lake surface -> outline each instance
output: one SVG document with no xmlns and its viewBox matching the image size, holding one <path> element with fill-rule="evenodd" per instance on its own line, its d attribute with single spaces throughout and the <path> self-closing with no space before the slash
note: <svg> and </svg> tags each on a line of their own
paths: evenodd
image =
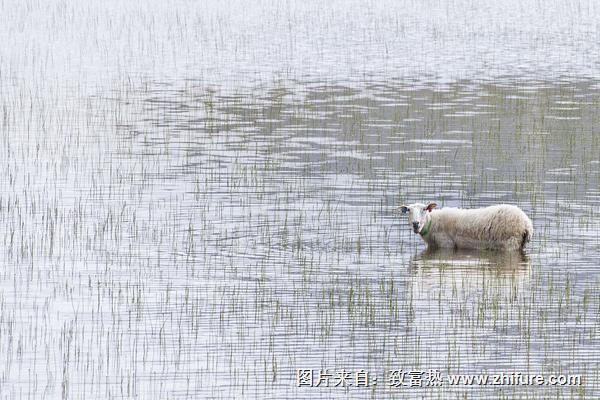
<svg viewBox="0 0 600 400">
<path fill-rule="evenodd" d="M 429 2 L 212 2 L 47 2 L 1 3 L 0 48 L 0 222 L 0 397 L 9 399 L 204 398 L 210 399 L 387 398 L 560 399 L 600 397 L 600 45 L 600 6 L 583 0 L 553 5 L 532 1 L 484 5 L 464 0 L 449 3 Z M 498 203 L 517 204 L 532 218 L 536 234 L 524 253 L 428 251 L 398 212 L 399 204 L 432 201 L 444 207 L 480 207 Z M 514 384 L 509 376 L 580 377 L 577 384 Z M 505 376 L 504 385 L 450 382 L 455 374 Z"/>
</svg>

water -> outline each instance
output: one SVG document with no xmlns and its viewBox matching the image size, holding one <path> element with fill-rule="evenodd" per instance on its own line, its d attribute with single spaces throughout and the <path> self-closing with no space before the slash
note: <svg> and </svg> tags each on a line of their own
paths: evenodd
<svg viewBox="0 0 600 400">
<path fill-rule="evenodd" d="M 196 4 L 190 2 L 109 4 L 34 2 L 1 5 L 3 47 L 0 51 L 0 115 L 2 138 L 0 217 L 0 392 L 3 398 L 479 398 L 591 398 L 600 396 L 599 347 L 600 162 L 597 4 L 581 1 L 551 7 L 535 2 L 483 6 L 464 1 L 450 3 L 320 3 L 315 2 Z M 401 203 L 434 200 L 441 206 L 479 207 L 504 202 L 518 205 L 532 218 L 536 234 L 525 254 L 428 252 L 396 210 Z M 450 385 L 449 374 L 581 375 L 581 385 Z M 331 373 L 329 387 L 298 386 L 298 369 Z M 348 370 L 352 387 L 335 387 L 336 375 Z M 427 386 L 427 373 L 439 371 L 441 385 Z M 409 372 L 403 385 L 395 386 L 392 371 Z M 357 387 L 356 377 L 369 372 L 369 387 Z M 423 370 L 422 386 L 408 378 Z"/>
</svg>

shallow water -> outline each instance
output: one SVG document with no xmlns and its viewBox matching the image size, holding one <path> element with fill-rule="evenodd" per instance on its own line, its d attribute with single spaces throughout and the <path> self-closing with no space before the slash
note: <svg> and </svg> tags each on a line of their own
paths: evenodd
<svg viewBox="0 0 600 400">
<path fill-rule="evenodd" d="M 595 3 L 579 2 L 549 10 L 533 1 L 516 16 L 503 6 L 484 8 L 463 1 L 442 8 L 438 3 L 364 6 L 289 2 L 279 8 L 263 1 L 244 13 L 236 3 L 198 7 L 186 2 L 144 7 L 32 2 L 16 7 L 1 4 L 7 22 L 0 34 L 14 43 L 0 52 L 3 193 L 0 197 L 0 393 L 3 398 L 449 398 L 591 398 L 600 396 L 599 362 L 600 148 L 600 87 L 594 68 L 599 53 Z M 524 254 L 428 252 L 396 210 L 401 203 L 433 200 L 441 206 L 479 207 L 502 202 L 519 205 L 533 220 L 536 235 Z M 449 374 L 580 374 L 581 385 L 450 385 Z M 332 374 L 318 387 L 299 386 L 298 369 Z M 427 386 L 427 372 L 438 371 L 442 384 Z M 334 386 L 342 371 L 350 372 L 348 387 Z M 396 387 L 392 371 L 406 371 L 406 381 Z M 408 378 L 423 370 L 421 385 Z M 369 385 L 355 379 L 369 372 Z M 38 32 L 25 47 L 25 34 Z"/>
</svg>

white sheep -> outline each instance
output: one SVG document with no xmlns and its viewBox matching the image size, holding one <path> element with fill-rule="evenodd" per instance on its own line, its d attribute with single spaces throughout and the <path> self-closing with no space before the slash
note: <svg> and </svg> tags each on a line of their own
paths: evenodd
<svg viewBox="0 0 600 400">
<path fill-rule="evenodd" d="M 430 203 L 426 206 L 422 202 L 409 205 L 400 206 L 402 213 L 409 213 L 409 223 L 412 227 L 430 247 L 472 249 L 513 250 L 523 249 L 530 240 L 533 233 L 533 226 L 531 221 L 521 209 L 513 205 L 501 204 L 484 208 L 474 209 L 445 208 L 435 211 L 436 203 Z"/>
</svg>

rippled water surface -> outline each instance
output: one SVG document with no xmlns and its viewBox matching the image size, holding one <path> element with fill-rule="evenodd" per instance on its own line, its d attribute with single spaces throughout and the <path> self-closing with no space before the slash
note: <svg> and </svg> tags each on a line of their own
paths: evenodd
<svg viewBox="0 0 600 400">
<path fill-rule="evenodd" d="M 192 3 L 31 1 L 14 5 L 0 3 L 2 48 L 0 52 L 0 183 L 0 395 L 4 398 L 205 398 L 209 399 L 386 398 L 595 398 L 600 396 L 600 227 L 600 25 L 600 11 L 594 2 L 578 1 L 548 7 L 540 2 L 506 2 L 494 6 L 468 2 L 331 2 Z M 436 201 L 440 206 L 477 207 L 508 202 L 519 206 L 532 218 L 536 234 L 524 254 L 456 251 L 428 251 L 396 209 L 402 203 Z M 450 384 L 451 374 L 579 376 L 579 385 Z"/>
</svg>

